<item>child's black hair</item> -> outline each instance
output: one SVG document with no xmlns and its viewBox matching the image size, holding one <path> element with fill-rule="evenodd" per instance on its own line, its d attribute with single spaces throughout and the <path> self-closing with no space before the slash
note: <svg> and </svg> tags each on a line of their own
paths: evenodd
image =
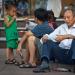
<svg viewBox="0 0 75 75">
<path fill-rule="evenodd" d="M 51 10 L 49 10 L 47 11 L 48 19 L 51 19 L 56 20 L 55 15 L 54 17 L 54 12 Z"/>
<path fill-rule="evenodd" d="M 42 8 L 39 8 L 34 11 L 34 16 L 38 19 L 42 21 L 46 21 L 47 19 L 47 10 Z"/>
<path fill-rule="evenodd" d="M 5 4 L 5 9 L 7 10 L 11 10 L 12 7 L 15 7 L 16 9 L 16 5 L 14 3 L 10 2 Z"/>
</svg>

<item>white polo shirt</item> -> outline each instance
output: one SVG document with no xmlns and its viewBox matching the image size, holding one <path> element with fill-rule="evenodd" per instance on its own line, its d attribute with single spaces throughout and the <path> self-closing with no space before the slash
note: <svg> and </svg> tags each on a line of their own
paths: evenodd
<svg viewBox="0 0 75 75">
<path fill-rule="evenodd" d="M 75 36 L 75 24 L 71 27 L 69 29 L 66 23 L 63 24 L 56 29 L 55 30 L 55 31 L 51 33 L 48 35 L 47 35 L 49 40 L 51 40 L 55 42 L 58 42 L 54 39 L 56 39 L 57 35 L 63 35 L 70 34 L 74 36 Z M 59 45 L 59 47 L 63 48 L 64 49 L 70 49 L 71 47 L 72 39 L 65 39 L 61 41 Z"/>
</svg>

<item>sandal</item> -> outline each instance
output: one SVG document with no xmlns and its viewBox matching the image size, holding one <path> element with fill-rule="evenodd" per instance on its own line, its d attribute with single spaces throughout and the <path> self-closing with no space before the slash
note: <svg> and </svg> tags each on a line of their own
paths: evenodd
<svg viewBox="0 0 75 75">
<path fill-rule="evenodd" d="M 5 61 L 5 64 L 13 64 L 18 65 L 18 62 L 14 59 L 11 60 L 9 59 Z"/>
<path fill-rule="evenodd" d="M 12 60 L 13 64 L 14 64 L 18 66 L 19 64 L 20 63 L 15 60 L 17 59 L 14 59 Z"/>
<path fill-rule="evenodd" d="M 19 63 L 19 66 L 18 64 L 19 68 L 24 68 L 24 63 L 25 65 L 24 61 L 21 61 L 21 63 Z"/>
<path fill-rule="evenodd" d="M 25 68 L 25 65 L 23 64 L 19 64 L 19 68 Z"/>
<path fill-rule="evenodd" d="M 5 61 L 5 64 L 13 64 L 13 61 L 9 59 Z"/>
<path fill-rule="evenodd" d="M 36 68 L 36 66 L 31 65 L 33 64 L 27 63 L 29 64 L 21 64 L 20 63 L 19 68 Z"/>
<path fill-rule="evenodd" d="M 29 64 L 25 64 L 24 67 L 25 68 L 36 68 L 36 66 L 31 65 L 33 64 L 27 63 Z"/>
</svg>

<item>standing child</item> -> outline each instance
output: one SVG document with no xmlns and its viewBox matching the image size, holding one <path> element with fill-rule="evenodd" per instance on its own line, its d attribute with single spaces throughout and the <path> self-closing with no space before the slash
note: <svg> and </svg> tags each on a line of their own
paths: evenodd
<svg viewBox="0 0 75 75">
<path fill-rule="evenodd" d="M 7 64 L 11 64 L 15 63 L 14 54 L 13 49 L 16 49 L 18 44 L 18 33 L 17 29 L 16 16 L 16 9 L 15 5 L 11 4 L 5 6 L 7 13 L 7 14 L 4 19 L 4 24 L 6 37 L 6 46 L 7 44 L 6 54 L 7 60 L 4 62 Z"/>
</svg>

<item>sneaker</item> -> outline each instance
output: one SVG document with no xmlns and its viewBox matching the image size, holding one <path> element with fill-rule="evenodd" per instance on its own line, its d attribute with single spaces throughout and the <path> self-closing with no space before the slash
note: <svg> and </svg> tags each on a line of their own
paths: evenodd
<svg viewBox="0 0 75 75">
<path fill-rule="evenodd" d="M 48 64 L 41 64 L 41 65 L 34 69 L 33 72 L 35 73 L 46 72 L 50 72 L 50 68 Z"/>
</svg>

